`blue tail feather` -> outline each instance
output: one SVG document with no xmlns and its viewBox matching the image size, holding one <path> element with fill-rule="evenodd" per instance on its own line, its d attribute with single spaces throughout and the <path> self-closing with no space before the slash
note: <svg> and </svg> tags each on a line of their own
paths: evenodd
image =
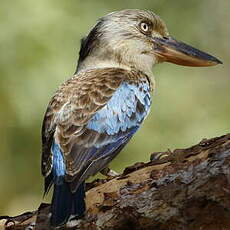
<svg viewBox="0 0 230 230">
<path fill-rule="evenodd" d="M 52 200 L 51 207 L 51 225 L 56 227 L 64 224 L 67 222 L 71 215 L 77 218 L 83 216 L 85 211 L 85 199 L 84 182 L 80 184 L 75 192 L 71 192 L 71 183 L 67 183 L 65 180 L 65 162 L 61 151 L 59 145 L 53 142 L 52 146 L 53 162 L 53 168 L 50 174 L 46 177 L 45 182 L 45 195 L 49 190 L 53 183 L 54 187 Z"/>
<path fill-rule="evenodd" d="M 86 209 L 85 200 L 85 186 L 84 181 L 78 188 L 76 192 L 73 194 L 73 198 L 72 215 L 73 215 L 80 218 L 81 217 L 84 215 Z"/>
<path fill-rule="evenodd" d="M 71 215 L 75 216 L 76 217 L 80 217 L 84 215 L 85 209 L 85 200 L 84 202 L 85 195 L 84 186 L 84 182 L 78 187 L 77 191 L 73 193 L 71 192 L 69 184 L 65 182 L 61 183 L 63 184 L 54 185 L 53 198 L 52 197 L 51 211 L 52 215 L 51 216 L 51 225 L 54 226 L 59 226 L 65 224 L 68 220 Z"/>
</svg>

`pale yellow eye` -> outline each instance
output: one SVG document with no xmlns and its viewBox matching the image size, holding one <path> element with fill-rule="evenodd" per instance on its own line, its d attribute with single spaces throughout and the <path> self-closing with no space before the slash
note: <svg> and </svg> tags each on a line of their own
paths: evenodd
<svg viewBox="0 0 230 230">
<path fill-rule="evenodd" d="M 144 32 L 148 32 L 149 30 L 149 25 L 146 23 L 144 22 L 143 21 L 140 25 L 141 30 Z"/>
</svg>

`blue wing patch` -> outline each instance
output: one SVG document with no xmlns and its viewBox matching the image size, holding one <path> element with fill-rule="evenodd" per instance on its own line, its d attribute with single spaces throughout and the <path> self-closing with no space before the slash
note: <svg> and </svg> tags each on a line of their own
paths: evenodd
<svg viewBox="0 0 230 230">
<path fill-rule="evenodd" d="M 87 128 L 94 130 L 100 133 L 107 133 L 108 135 L 112 135 L 116 134 L 120 131 L 126 132 L 126 130 L 136 126 L 139 126 L 144 119 L 147 115 L 150 109 L 151 102 L 150 91 L 150 87 L 148 82 L 143 81 L 137 85 L 124 82 L 121 85 L 117 90 L 112 97 L 104 107 L 94 115 L 92 119 L 88 122 Z"/>
</svg>

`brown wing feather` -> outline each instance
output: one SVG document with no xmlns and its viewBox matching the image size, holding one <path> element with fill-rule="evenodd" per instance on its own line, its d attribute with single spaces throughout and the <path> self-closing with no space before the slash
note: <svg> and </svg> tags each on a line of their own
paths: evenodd
<svg viewBox="0 0 230 230">
<path fill-rule="evenodd" d="M 114 68 L 107 68 L 103 69 L 91 70 L 78 74 L 64 83 L 57 91 L 51 100 L 49 104 L 44 118 L 42 130 L 42 173 L 45 177 L 51 172 L 52 166 L 52 159 L 51 146 L 54 138 L 61 147 L 66 163 L 66 170 L 68 175 L 74 175 L 76 169 L 74 166 L 75 162 L 73 157 L 70 153 L 74 143 L 78 143 L 80 145 L 91 143 L 92 139 L 89 143 L 89 138 L 103 138 L 98 135 L 91 135 L 86 128 L 87 123 L 94 114 L 105 105 L 112 96 L 114 92 L 119 86 L 124 79 L 133 81 L 137 80 L 136 76 L 133 72 L 122 69 Z"/>
</svg>

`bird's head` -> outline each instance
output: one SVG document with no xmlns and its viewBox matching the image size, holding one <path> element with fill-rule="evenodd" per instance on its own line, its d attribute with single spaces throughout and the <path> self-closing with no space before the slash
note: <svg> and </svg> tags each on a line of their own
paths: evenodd
<svg viewBox="0 0 230 230">
<path fill-rule="evenodd" d="M 82 39 L 78 67 L 78 71 L 87 68 L 110 67 L 114 67 L 135 68 L 146 73 L 150 73 L 153 65 L 165 61 L 174 63 L 179 65 L 192 66 L 210 66 L 222 63 L 218 59 L 206 53 L 192 47 L 182 42 L 175 40 L 169 34 L 166 25 L 160 18 L 151 11 L 139 10 L 123 10 L 121 11 L 113 12 L 101 18 L 85 38 Z"/>
</svg>

